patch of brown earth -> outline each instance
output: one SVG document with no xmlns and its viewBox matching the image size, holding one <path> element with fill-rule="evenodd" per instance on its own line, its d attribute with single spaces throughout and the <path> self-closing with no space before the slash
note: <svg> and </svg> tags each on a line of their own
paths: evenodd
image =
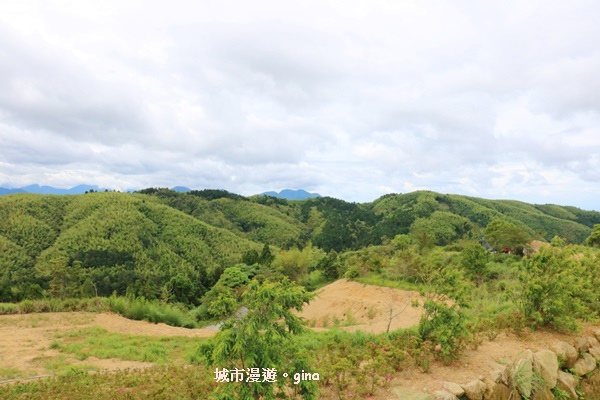
<svg viewBox="0 0 600 400">
<path fill-rule="evenodd" d="M 532 240 L 528 245 L 532 252 L 538 252 L 544 247 L 550 247 L 550 245 L 549 243 L 537 240 Z"/>
<path fill-rule="evenodd" d="M 33 376 L 51 374 L 44 364 L 61 354 L 56 350 L 49 349 L 51 344 L 55 339 L 56 334 L 94 326 L 103 328 L 110 332 L 135 335 L 160 336 L 208 337 L 214 335 L 216 331 L 200 329 L 189 329 L 174 327 L 163 324 L 154 324 L 142 321 L 133 321 L 114 314 L 106 313 L 99 314 L 80 312 L 70 313 L 52 313 L 0 316 L 0 380 L 4 380 L 7 371 L 14 375 L 14 370 L 19 370 L 19 376 Z M 74 365 L 84 364 L 102 370 L 110 370 L 143 367 L 153 364 L 115 359 L 96 359 L 91 357 L 83 361 L 68 358 L 64 361 Z"/>
<path fill-rule="evenodd" d="M 319 328 L 325 328 L 337 325 L 342 329 L 351 331 L 358 330 L 374 333 L 386 332 L 390 318 L 390 310 L 392 316 L 390 330 L 410 327 L 418 324 L 422 313 L 422 309 L 410 306 L 412 302 L 416 300 L 420 302 L 421 298 L 418 292 L 402 290 L 365 284 L 341 279 L 318 290 L 316 298 L 298 314 L 306 319 L 310 327 Z"/>
</svg>

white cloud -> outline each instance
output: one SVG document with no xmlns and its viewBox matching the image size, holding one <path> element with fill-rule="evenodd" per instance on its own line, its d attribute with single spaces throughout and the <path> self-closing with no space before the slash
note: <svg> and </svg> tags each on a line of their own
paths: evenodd
<svg viewBox="0 0 600 400">
<path fill-rule="evenodd" d="M 592 2 L 493 1 L 489 2 L 350 1 L 246 2 L 231 0 L 218 2 L 90 1 L 28 1 L 4 1 L 0 6 L 0 71 L 0 183 L 16 185 L 34 183 L 70 186 L 84 182 L 119 188 L 154 186 L 220 187 L 245 194 L 288 187 L 308 189 L 350 200 L 369 201 L 388 191 L 402 192 L 422 188 L 446 192 L 568 204 L 600 209 L 600 134 L 600 46 L 595 38 L 600 37 L 600 6 Z"/>
</svg>

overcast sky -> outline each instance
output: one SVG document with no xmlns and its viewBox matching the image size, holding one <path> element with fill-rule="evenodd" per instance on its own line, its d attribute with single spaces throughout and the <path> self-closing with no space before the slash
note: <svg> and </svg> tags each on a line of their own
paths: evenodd
<svg viewBox="0 0 600 400">
<path fill-rule="evenodd" d="M 503 1 L 371 1 L 175 1 L 53 1 L 1 0 L 0 5 L 0 187 L 18 187 L 34 183 L 68 188 L 83 183 L 118 189 L 183 185 L 192 188 L 221 188 L 245 195 L 296 187 L 351 201 L 369 202 L 386 193 L 404 193 L 420 189 L 477 196 L 569 205 L 600 211 L 600 1 Z"/>
</svg>

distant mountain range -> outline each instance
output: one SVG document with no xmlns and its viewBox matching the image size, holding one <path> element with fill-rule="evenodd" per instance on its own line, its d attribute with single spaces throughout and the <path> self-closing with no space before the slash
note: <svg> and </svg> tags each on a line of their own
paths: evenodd
<svg viewBox="0 0 600 400">
<path fill-rule="evenodd" d="M 317 193 L 310 193 L 302 189 L 296 190 L 289 189 L 285 189 L 279 192 L 272 191 L 261 193 L 261 195 L 269 196 L 291 200 L 302 200 L 310 198 L 314 198 L 323 197 Z"/>
<path fill-rule="evenodd" d="M 13 194 L 18 193 L 26 193 L 21 189 L 14 189 L 0 188 L 0 196 L 3 195 Z"/>
<path fill-rule="evenodd" d="M 179 192 L 186 193 L 191 191 L 191 189 L 187 187 L 183 186 L 176 186 L 170 189 L 177 192 Z"/>
<path fill-rule="evenodd" d="M 42 186 L 35 184 L 23 187 L 10 189 L 6 188 L 0 188 L 0 195 L 5 195 L 19 193 L 51 194 L 63 195 L 72 194 L 82 194 L 91 190 L 96 191 L 104 191 L 108 189 L 97 187 L 99 186 L 94 185 L 86 185 L 84 184 L 73 187 L 69 189 L 57 188 L 49 186 Z"/>
<path fill-rule="evenodd" d="M 41 186 L 37 184 L 31 185 L 19 188 L 4 188 L 0 187 L 0 196 L 5 195 L 20 193 L 49 194 L 62 195 L 82 194 L 91 190 L 98 192 L 103 192 L 106 190 L 112 191 L 112 189 L 101 188 L 95 185 L 88 185 L 84 184 L 78 185 L 69 189 L 57 188 L 50 186 Z M 260 195 L 272 196 L 289 200 L 302 200 L 310 198 L 314 198 L 323 197 L 317 193 L 310 193 L 302 189 L 297 190 L 285 189 L 279 192 L 272 191 L 261 193 Z M 183 186 L 175 186 L 171 190 L 182 193 L 191 192 L 190 188 Z M 127 191 L 135 191 L 133 188 Z"/>
</svg>

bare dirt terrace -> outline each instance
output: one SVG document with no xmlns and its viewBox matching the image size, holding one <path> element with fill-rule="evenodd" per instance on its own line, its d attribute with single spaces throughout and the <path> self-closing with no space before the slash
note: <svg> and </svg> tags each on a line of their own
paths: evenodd
<svg viewBox="0 0 600 400">
<path fill-rule="evenodd" d="M 306 319 L 310 327 L 319 328 L 325 328 L 337 325 L 342 329 L 351 331 L 358 330 L 371 333 L 377 333 L 386 332 L 390 318 L 390 309 L 395 317 L 391 319 L 390 330 L 410 327 L 418 324 L 422 313 L 421 308 L 415 308 L 411 306 L 412 302 L 421 298 L 417 291 L 408 291 L 384 287 L 369 285 L 342 279 L 328 285 L 317 291 L 317 296 L 309 305 L 305 307 L 300 315 Z"/>
<path fill-rule="evenodd" d="M 61 353 L 50 346 L 58 334 L 89 327 L 99 327 L 111 332 L 134 335 L 168 337 L 175 336 L 198 337 L 209 337 L 215 334 L 216 330 L 178 328 L 160 324 L 129 320 L 114 314 L 75 312 L 0 316 L 0 381 L 9 379 L 5 371 L 16 371 L 12 377 L 22 377 L 51 374 L 46 362 Z M 390 307 L 394 315 L 400 313 L 391 323 L 391 330 L 413 326 L 419 323 L 421 309 L 409 305 L 415 300 L 420 301 L 419 293 L 369 285 L 343 280 L 339 280 L 319 290 L 318 296 L 300 313 L 314 330 L 324 330 L 336 325 L 341 329 L 379 333 L 387 331 Z M 390 387 L 400 387 L 407 390 L 432 393 L 442 388 L 444 381 L 463 383 L 487 375 L 501 363 L 514 359 L 521 352 L 527 349 L 535 351 L 548 348 L 554 343 L 562 340 L 572 341 L 568 336 L 552 332 L 540 331 L 519 336 L 505 333 L 500 334 L 492 341 L 484 341 L 476 350 L 468 348 L 459 361 L 449 366 L 434 364 L 428 374 L 424 374 L 415 369 L 408 369 L 394 376 Z M 151 366 L 151 363 L 89 357 L 84 362 L 99 369 L 110 370 Z M 384 390 L 376 399 L 396 399 L 396 395 Z M 67 362 L 76 365 L 83 362 L 74 358 L 66 358 Z M 595 327 L 588 325 L 582 330 L 589 331 Z"/>
<path fill-rule="evenodd" d="M 210 337 L 217 332 L 201 329 L 189 329 L 173 327 L 163 324 L 154 324 L 142 321 L 133 321 L 111 313 L 99 313 L 73 312 L 71 313 L 52 313 L 0 316 L 0 368 L 4 370 L 19 370 L 18 377 L 23 377 L 52 374 L 45 366 L 46 362 L 57 356 L 60 351 L 49 348 L 57 334 L 90 327 L 98 327 L 103 328 L 110 332 L 135 335 L 154 336 Z M 115 359 L 99 359 L 90 357 L 85 360 L 85 364 L 95 366 L 99 370 L 111 370 L 138 367 L 145 367 L 153 364 Z M 70 358 L 65 361 L 75 366 L 84 362 L 76 359 Z M 7 378 L 0 375 L 0 381 Z"/>
</svg>

